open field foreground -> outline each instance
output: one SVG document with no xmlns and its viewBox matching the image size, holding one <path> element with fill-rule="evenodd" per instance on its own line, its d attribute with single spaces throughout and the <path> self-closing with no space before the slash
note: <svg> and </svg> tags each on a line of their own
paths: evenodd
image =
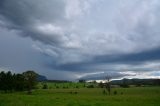
<svg viewBox="0 0 160 106">
<path fill-rule="evenodd" d="M 101 88 L 87 88 L 61 89 L 57 89 L 35 90 L 32 95 L 27 95 L 26 92 L 10 93 L 4 94 L 6 93 L 0 93 L 0 106 L 160 106 L 160 87 L 137 87 L 133 88 L 116 88 L 112 89 L 112 95 L 104 94 L 104 90 Z M 116 90 L 117 94 L 114 93 Z"/>
</svg>

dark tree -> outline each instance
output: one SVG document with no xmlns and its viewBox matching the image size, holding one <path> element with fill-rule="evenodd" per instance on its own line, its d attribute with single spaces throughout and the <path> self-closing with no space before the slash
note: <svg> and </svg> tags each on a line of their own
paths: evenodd
<svg viewBox="0 0 160 106">
<path fill-rule="evenodd" d="M 13 76 L 14 78 L 14 89 L 17 91 L 21 91 L 25 90 L 25 80 L 23 75 L 21 74 L 16 74 L 18 75 L 14 74 Z"/>
<path fill-rule="evenodd" d="M 14 83 L 13 80 L 14 82 L 12 74 L 9 70 L 6 74 L 6 89 L 11 92 L 12 92 Z"/>
<path fill-rule="evenodd" d="M 101 88 L 103 88 L 104 85 L 102 81 L 97 85 Z"/>
<path fill-rule="evenodd" d="M 37 75 L 34 71 L 27 71 L 22 74 L 13 74 L 9 71 L 5 73 L 3 70 L 1 73 L 0 71 L 0 90 L 4 91 L 6 94 L 9 90 L 10 92 L 15 91 L 21 91 L 28 90 L 29 95 L 30 94 L 32 89 L 34 88 L 37 83 L 36 82 L 37 77 L 38 73 Z"/>
<path fill-rule="evenodd" d="M 6 83 L 6 75 L 4 71 L 3 70 L 0 74 L 0 90 L 2 90 L 6 92 L 7 92 L 6 86 L 5 81 Z"/>
<path fill-rule="evenodd" d="M 28 92 L 28 94 L 31 94 L 32 92 L 33 87 L 34 88 L 37 83 L 36 79 L 37 79 L 38 74 L 31 70 L 29 70 L 23 73 L 23 74 L 26 85 Z"/>
<path fill-rule="evenodd" d="M 9 91 L 11 92 L 13 89 L 13 83 L 14 85 L 13 81 L 13 77 L 11 72 L 9 70 L 6 74 L 3 70 L 0 74 L 0 90 L 6 91 L 5 92 L 6 94 L 8 90 Z"/>
<path fill-rule="evenodd" d="M 94 81 L 91 82 L 94 84 L 96 84 L 97 83 L 95 79 Z"/>
<path fill-rule="evenodd" d="M 80 83 L 85 83 L 85 80 L 84 79 L 80 79 L 79 82 Z"/>
<path fill-rule="evenodd" d="M 129 86 L 128 81 L 129 80 L 125 78 L 122 80 L 122 84 L 119 86 L 126 88 L 130 87 Z M 140 86 L 139 83 L 136 83 L 137 86 Z"/>
<path fill-rule="evenodd" d="M 47 83 L 44 82 L 42 85 L 43 85 L 42 89 L 48 89 L 48 87 Z"/>
</svg>

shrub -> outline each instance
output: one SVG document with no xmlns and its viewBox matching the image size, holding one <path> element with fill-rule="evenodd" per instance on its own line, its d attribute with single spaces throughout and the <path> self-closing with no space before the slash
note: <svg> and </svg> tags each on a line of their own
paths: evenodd
<svg viewBox="0 0 160 106">
<path fill-rule="evenodd" d="M 105 94 L 106 94 L 106 91 L 104 89 L 102 93 Z"/>
<path fill-rule="evenodd" d="M 120 87 L 127 88 L 129 88 L 129 85 L 127 84 L 121 84 Z"/>
<path fill-rule="evenodd" d="M 79 88 L 79 86 L 76 86 L 76 88 Z"/>
<path fill-rule="evenodd" d="M 113 92 L 115 96 L 116 94 L 117 96 L 117 91 L 116 90 Z"/>
<path fill-rule="evenodd" d="M 75 91 L 75 95 L 76 94 L 79 92 Z"/>
<path fill-rule="evenodd" d="M 44 84 L 43 85 L 42 89 L 48 89 L 48 85 L 46 83 Z"/>
<path fill-rule="evenodd" d="M 121 92 L 121 95 L 123 95 L 123 92 Z"/>
<path fill-rule="evenodd" d="M 98 87 L 103 88 L 104 84 L 103 85 L 102 80 L 98 85 Z"/>
<path fill-rule="evenodd" d="M 88 85 L 87 88 L 94 88 L 94 85 Z"/>
</svg>

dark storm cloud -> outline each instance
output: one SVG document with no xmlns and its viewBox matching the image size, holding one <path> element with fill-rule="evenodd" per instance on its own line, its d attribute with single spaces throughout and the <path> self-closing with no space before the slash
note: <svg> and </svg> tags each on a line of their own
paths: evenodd
<svg viewBox="0 0 160 106">
<path fill-rule="evenodd" d="M 123 64 L 134 65 L 143 64 L 147 62 L 158 61 L 160 61 L 160 48 L 156 48 L 156 49 L 145 51 L 138 53 L 129 54 L 121 55 L 113 55 L 107 56 L 109 55 L 103 56 L 105 55 L 100 56 L 96 56 L 93 58 L 91 60 L 77 63 L 59 64 L 61 65 L 55 64 L 51 64 L 55 62 L 51 62 L 50 64 L 46 64 L 47 66 L 51 68 L 55 68 L 60 70 L 77 71 L 85 71 L 94 70 L 98 70 L 98 68 L 94 67 L 95 65 L 102 64 L 110 65 L 115 64 Z M 147 70 L 147 68 L 145 69 L 144 67 L 144 70 Z M 107 67 L 106 68 L 107 70 Z"/>
<path fill-rule="evenodd" d="M 134 64 L 138 63 L 139 64 L 144 62 L 155 61 L 160 60 L 160 54 L 159 56 L 160 52 L 160 48 L 155 48 L 157 49 L 153 49 L 151 50 L 145 51 L 138 53 L 134 53 L 122 55 L 117 55 L 113 56 L 115 55 L 107 56 L 97 56 L 92 60 L 94 61 L 95 59 L 95 62 L 100 63 L 121 63 L 130 64 Z"/>
</svg>

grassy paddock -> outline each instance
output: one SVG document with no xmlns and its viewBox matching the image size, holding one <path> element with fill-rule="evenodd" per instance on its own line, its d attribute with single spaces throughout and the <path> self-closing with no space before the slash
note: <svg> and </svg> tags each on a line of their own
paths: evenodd
<svg viewBox="0 0 160 106">
<path fill-rule="evenodd" d="M 46 83 L 48 87 L 48 89 L 64 88 L 83 88 L 87 85 L 84 83 L 79 83 L 73 82 L 69 82 L 65 83 L 67 82 L 63 83 L 58 83 L 48 82 Z M 43 87 L 44 82 L 40 82 L 40 84 L 39 82 L 37 87 L 40 89 Z"/>
<path fill-rule="evenodd" d="M 45 90 L 41 89 L 33 91 L 33 94 L 31 95 L 27 95 L 26 92 L 10 93 L 6 94 L 2 93 L 0 93 L 0 106 L 160 106 L 160 87 L 138 87 L 134 88 L 116 88 L 112 89 L 112 93 L 113 94 L 109 95 L 106 92 L 104 95 L 103 90 L 104 89 L 98 88 L 83 88 L 75 89 L 77 88 L 61 89 L 47 89 Z M 116 96 L 113 92 L 116 91 L 118 91 L 117 92 Z"/>
</svg>

